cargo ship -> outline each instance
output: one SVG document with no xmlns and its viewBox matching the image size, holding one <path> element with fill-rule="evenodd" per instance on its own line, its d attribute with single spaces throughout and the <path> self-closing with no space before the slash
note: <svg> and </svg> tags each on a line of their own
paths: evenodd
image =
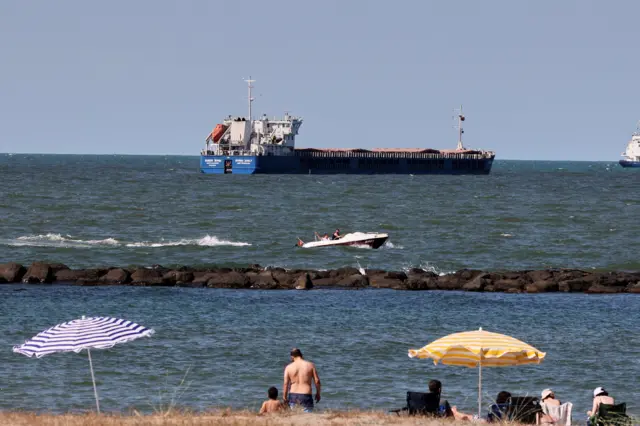
<svg viewBox="0 0 640 426">
<path fill-rule="evenodd" d="M 427 148 L 379 148 L 375 149 L 295 148 L 295 139 L 303 122 L 303 118 L 285 114 L 283 118 L 269 118 L 265 115 L 252 119 L 252 90 L 254 81 L 250 77 L 246 81 L 248 85 L 248 117 L 229 116 L 216 126 L 207 137 L 200 158 L 200 171 L 207 174 L 441 174 L 445 175 L 462 174 L 490 174 L 495 152 L 464 148 L 462 141 L 464 116 L 461 107 L 457 116 L 458 143 L 456 149 L 446 150 Z"/>
<path fill-rule="evenodd" d="M 623 159 L 619 160 L 620 165 L 625 168 L 636 168 L 640 167 L 640 121 L 637 125 L 636 131 L 633 133 L 631 139 L 628 143 L 626 149 L 622 154 Z"/>
</svg>

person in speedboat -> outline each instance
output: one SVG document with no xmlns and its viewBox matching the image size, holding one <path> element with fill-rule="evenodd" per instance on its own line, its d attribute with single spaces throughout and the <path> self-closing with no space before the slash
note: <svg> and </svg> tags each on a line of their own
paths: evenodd
<svg viewBox="0 0 640 426">
<path fill-rule="evenodd" d="M 336 240 L 341 238 L 343 236 L 341 235 L 340 234 L 340 230 L 338 229 L 336 229 L 332 236 L 332 240 Z"/>
</svg>

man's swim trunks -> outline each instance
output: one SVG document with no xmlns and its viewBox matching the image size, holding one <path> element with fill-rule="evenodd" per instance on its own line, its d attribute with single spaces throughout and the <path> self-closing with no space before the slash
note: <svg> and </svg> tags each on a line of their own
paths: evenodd
<svg viewBox="0 0 640 426">
<path fill-rule="evenodd" d="M 313 404 L 313 399 L 311 394 L 306 394 L 290 393 L 288 398 L 289 402 L 290 408 L 294 408 L 297 404 L 304 408 L 304 412 L 312 412 L 314 403 Z"/>
</svg>

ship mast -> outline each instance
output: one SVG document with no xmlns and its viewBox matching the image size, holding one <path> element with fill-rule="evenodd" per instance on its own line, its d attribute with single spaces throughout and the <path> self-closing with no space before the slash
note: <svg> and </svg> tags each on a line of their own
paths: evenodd
<svg viewBox="0 0 640 426">
<path fill-rule="evenodd" d="M 458 115 L 458 139 L 457 150 L 463 150 L 465 149 L 462 142 L 462 135 L 464 131 L 462 127 L 462 123 L 465 119 L 465 118 L 462 112 L 462 104 L 460 107 L 460 112 Z"/>
<path fill-rule="evenodd" d="M 252 103 L 254 99 L 252 96 L 252 90 L 253 86 L 252 83 L 256 80 L 252 80 L 250 75 L 249 78 L 244 81 L 248 83 L 248 104 L 249 114 L 248 118 L 250 123 L 252 120 Z"/>
</svg>

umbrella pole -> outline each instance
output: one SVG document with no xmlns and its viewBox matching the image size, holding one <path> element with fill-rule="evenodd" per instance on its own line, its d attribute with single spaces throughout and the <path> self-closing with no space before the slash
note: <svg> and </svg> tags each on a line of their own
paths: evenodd
<svg viewBox="0 0 640 426">
<path fill-rule="evenodd" d="M 92 380 L 95 398 L 96 401 L 97 413 L 100 414 L 100 411 L 99 402 L 96 384 L 93 367 L 92 365 L 92 361 L 90 353 L 90 349 L 87 349 L 88 357 L 89 361 Z"/>
<path fill-rule="evenodd" d="M 482 392 L 482 364 L 481 359 L 482 361 L 482 356 L 480 358 L 479 365 L 479 369 L 478 390 L 478 418 L 481 418 L 482 400 L 482 396 L 481 398 Z"/>
</svg>

